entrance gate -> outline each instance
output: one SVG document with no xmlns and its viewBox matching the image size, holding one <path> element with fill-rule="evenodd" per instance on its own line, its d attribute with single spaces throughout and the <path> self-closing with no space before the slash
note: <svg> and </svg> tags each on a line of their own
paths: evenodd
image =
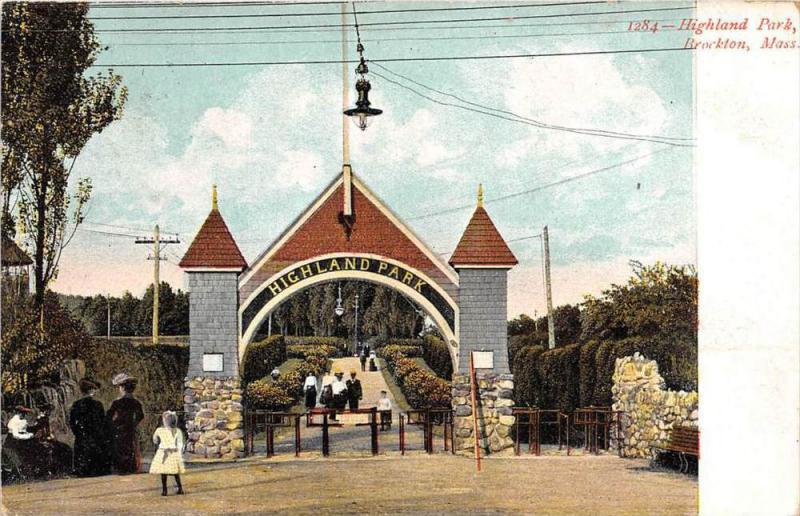
<svg viewBox="0 0 800 516">
<path fill-rule="evenodd" d="M 308 207 L 266 250 L 248 266 L 220 213 L 215 187 L 212 194 L 212 209 L 180 263 L 187 276 L 190 294 L 190 358 L 184 399 L 189 437 L 188 452 L 208 458 L 233 458 L 245 455 L 242 391 L 239 379 L 239 361 L 272 311 L 291 296 L 317 283 L 343 279 L 371 281 L 400 291 L 427 314 L 445 338 L 457 374 L 453 378 L 455 416 L 450 426 L 462 429 L 452 446 L 458 451 L 471 450 L 472 413 L 456 403 L 463 395 L 470 353 L 480 351 L 484 369 L 478 371 L 482 386 L 478 397 L 493 401 L 480 408 L 484 421 L 479 438 L 488 440 L 492 452 L 513 446 L 509 431 L 513 423 L 511 394 L 513 386 L 507 354 L 507 271 L 518 263 L 482 206 L 482 192 L 479 188 L 478 204 L 448 264 L 444 262 L 345 165 L 342 171 Z"/>
</svg>

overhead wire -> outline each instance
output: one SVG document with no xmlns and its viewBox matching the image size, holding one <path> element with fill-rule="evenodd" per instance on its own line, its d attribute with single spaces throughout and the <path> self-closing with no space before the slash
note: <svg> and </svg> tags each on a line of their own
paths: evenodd
<svg viewBox="0 0 800 516">
<path fill-rule="evenodd" d="M 600 173 L 624 166 L 657 154 L 674 149 L 674 147 L 666 147 L 620 162 L 615 163 L 611 165 L 593 170 L 540 186 L 501 196 L 484 200 L 484 204 L 489 204 L 503 201 L 554 187 L 596 175 Z M 474 207 L 474 204 L 466 204 L 460 206 L 417 216 L 408 218 L 409 221 L 425 219 L 457 212 L 466 209 Z"/>
<path fill-rule="evenodd" d="M 370 39 L 370 43 L 422 41 L 450 41 L 471 40 L 528 38 L 597 35 L 626 34 L 633 34 L 629 30 L 620 30 L 618 31 L 601 31 L 579 32 L 496 35 L 468 36 L 421 37 L 399 38 L 382 38 Z M 342 40 L 296 40 L 282 41 L 278 40 L 266 41 L 234 41 L 216 42 L 212 41 L 192 42 L 138 43 L 121 43 L 111 42 L 107 44 L 113 47 L 130 46 L 161 46 L 165 47 L 174 46 L 219 46 L 276 45 L 317 44 L 340 44 Z"/>
<path fill-rule="evenodd" d="M 653 48 L 587 51 L 581 52 L 562 52 L 526 54 L 472 56 L 441 56 L 373 59 L 367 61 L 372 63 L 401 62 L 420 62 L 443 61 L 508 59 L 524 58 L 602 55 L 661 52 L 684 51 L 690 51 L 694 49 L 683 47 L 674 47 L 670 48 Z M 173 63 L 101 63 L 90 65 L 96 68 L 116 68 L 139 67 L 143 68 L 166 67 L 214 67 L 237 66 L 270 66 L 293 65 L 310 65 L 329 64 L 358 63 L 358 60 L 339 60 L 276 61 L 227 62 Z"/>
<path fill-rule="evenodd" d="M 667 141 L 660 137 L 614 134 L 609 134 L 605 132 L 599 132 L 591 130 L 582 130 L 558 126 L 547 126 L 539 122 L 531 121 L 515 115 L 511 117 L 500 114 L 496 112 L 477 109 L 462 105 L 443 101 L 424 94 L 407 85 L 403 84 L 372 70 L 372 74 L 390 83 L 412 92 L 420 97 L 440 105 L 456 108 L 485 115 L 504 120 L 523 124 L 545 129 L 557 130 L 579 134 L 609 138 L 652 142 L 666 145 L 688 147 L 694 144 Z M 372 64 L 378 65 L 378 63 L 384 59 L 377 62 L 373 61 Z"/>
<path fill-rule="evenodd" d="M 116 16 L 90 16 L 90 20 L 142 20 L 165 19 L 211 19 L 260 18 L 279 17 L 284 18 L 318 16 L 341 16 L 341 12 L 332 12 L 256 13 L 230 14 L 176 15 Z M 361 14 L 397 14 L 423 12 L 438 12 L 513 9 L 570 6 L 581 5 L 606 4 L 605 1 L 581 1 L 577 2 L 551 3 L 518 4 L 437 8 L 389 9 L 366 11 L 361 11 Z M 187 7 L 193 5 L 187 3 Z"/>
<path fill-rule="evenodd" d="M 460 18 L 425 20 L 402 20 L 373 22 L 361 23 L 362 27 L 377 27 L 411 25 L 432 25 L 446 23 L 468 23 L 498 21 L 508 22 L 512 20 L 544 19 L 626 14 L 690 10 L 694 7 L 671 7 L 644 9 L 634 9 L 577 13 L 565 13 L 513 16 L 474 18 Z M 294 30 L 306 28 L 320 29 L 325 28 L 344 28 L 353 27 L 353 24 L 343 23 L 335 24 L 295 25 L 228 27 L 177 27 L 155 28 L 141 28 L 95 29 L 95 33 L 170 33 L 193 32 L 245 31 L 264 30 Z M 49 29 L 35 32 L 67 32 L 79 29 Z"/>
<path fill-rule="evenodd" d="M 466 100 L 456 95 L 433 88 L 408 77 L 394 72 L 387 67 L 377 62 L 374 65 L 395 76 L 443 96 L 447 96 L 469 105 L 496 112 L 509 115 L 544 129 L 560 130 L 582 134 L 609 137 L 617 137 L 629 139 L 637 139 L 646 138 L 650 141 L 661 140 L 665 140 L 657 143 L 668 143 L 668 141 L 693 141 L 693 138 L 679 137 L 670 137 L 658 135 L 645 135 L 588 128 L 578 128 L 549 124 L 530 118 L 522 116 L 510 111 L 487 106 Z M 374 75 L 384 78 L 380 75 L 376 73 Z M 447 104 L 454 107 L 452 104 Z"/>
</svg>

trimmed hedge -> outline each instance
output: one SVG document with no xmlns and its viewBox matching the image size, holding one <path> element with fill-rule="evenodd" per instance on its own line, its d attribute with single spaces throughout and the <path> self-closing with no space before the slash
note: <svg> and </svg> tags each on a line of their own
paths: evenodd
<svg viewBox="0 0 800 516">
<path fill-rule="evenodd" d="M 340 350 L 333 346 L 326 344 L 316 345 L 318 344 L 304 345 L 293 344 L 286 347 L 286 353 L 288 358 L 306 359 L 309 355 L 324 355 L 328 357 L 335 357 L 340 355 Z"/>
<path fill-rule="evenodd" d="M 420 349 L 416 346 L 398 345 L 391 344 L 378 349 L 378 355 L 386 361 L 388 369 L 411 406 L 416 408 L 435 407 L 451 407 L 451 383 L 429 372 L 421 367 L 405 353 Z"/>
<path fill-rule="evenodd" d="M 302 398 L 305 378 L 311 373 L 315 376 L 321 375 L 327 368 L 328 360 L 339 352 L 336 348 L 326 345 L 315 345 L 313 346 L 301 346 L 304 352 L 302 361 L 298 363 L 288 370 L 283 371 L 277 381 L 273 381 L 271 377 L 267 376 L 249 383 L 245 389 L 245 403 L 248 408 L 279 411 L 286 410 Z"/>
<path fill-rule="evenodd" d="M 287 345 L 312 346 L 317 346 L 322 345 L 331 346 L 337 349 L 342 357 L 347 353 L 348 343 L 345 339 L 337 337 L 300 336 L 285 336 L 284 339 Z"/>
<path fill-rule="evenodd" d="M 274 335 L 260 341 L 251 343 L 245 351 L 241 364 L 241 376 L 243 384 L 247 385 L 266 376 L 276 367 L 286 361 L 286 343 L 284 337 L 280 335 Z"/>
<path fill-rule="evenodd" d="M 424 337 L 422 349 L 423 353 L 423 358 L 427 364 L 438 376 L 447 380 L 451 380 L 453 372 L 453 365 L 451 356 L 447 344 L 440 338 L 430 335 Z"/>
<path fill-rule="evenodd" d="M 512 371 L 515 378 L 515 398 L 518 404 L 571 411 L 577 407 L 593 405 L 607 406 L 611 404 L 611 394 L 612 380 L 616 359 L 631 355 L 636 352 L 659 363 L 659 372 L 664 377 L 667 388 L 688 391 L 697 389 L 697 345 L 688 339 L 671 341 L 665 339 L 632 337 L 620 340 L 590 341 L 582 345 L 573 344 L 546 351 L 540 346 L 528 346 L 517 350 Z"/>
</svg>

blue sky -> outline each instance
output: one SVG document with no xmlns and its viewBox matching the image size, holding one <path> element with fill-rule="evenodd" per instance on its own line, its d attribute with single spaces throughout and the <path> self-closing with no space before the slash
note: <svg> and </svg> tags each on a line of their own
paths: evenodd
<svg viewBox="0 0 800 516">
<path fill-rule="evenodd" d="M 128 237 L 106 235 L 86 230 L 136 234 L 158 222 L 165 231 L 179 232 L 184 244 L 170 246 L 162 277 L 180 287 L 183 279 L 176 263 L 210 208 L 210 184 L 218 184 L 221 210 L 248 261 L 256 257 L 341 169 L 341 65 L 314 65 L 145 68 L 117 68 L 130 92 L 124 117 L 91 140 L 75 164 L 74 178 L 90 176 L 95 187 L 87 223 L 64 254 L 54 289 L 74 294 L 141 292 L 153 278 L 147 250 Z M 572 302 L 628 278 L 629 260 L 695 263 L 695 215 L 691 148 L 543 129 L 434 103 L 371 73 L 373 105 L 385 110 L 364 133 L 351 127 L 351 161 L 354 171 L 438 253 L 452 251 L 472 211 L 468 208 L 429 218 L 419 216 L 474 203 L 477 183 L 484 183 L 489 214 L 508 241 L 538 233 L 546 223 L 550 229 L 555 304 Z M 476 103 L 555 125 L 684 138 L 693 137 L 692 52 L 659 52 L 606 55 L 451 61 L 372 63 L 370 69 L 440 101 L 458 102 L 413 84 L 408 79 Z M 366 58 L 377 61 L 400 57 L 506 55 L 681 47 L 687 35 L 673 31 L 628 32 L 628 20 L 677 20 L 691 16 L 691 10 L 403 26 L 365 26 L 374 22 L 586 13 L 683 6 L 687 3 L 615 2 L 609 4 L 483 10 L 359 15 Z M 110 48 L 99 57 L 98 64 L 340 60 L 340 30 L 322 30 L 161 33 L 98 32 L 102 43 Z M 521 263 L 510 273 L 509 314 L 544 310 L 539 239 L 528 239 L 510 244 Z M 270 26 L 337 24 L 341 18 L 333 16 L 155 20 L 96 20 L 96 29 Z M 265 6 L 91 9 L 92 17 L 219 14 L 336 13 L 338 5 Z M 357 3 L 358 11 L 483 5 L 487 4 L 417 3 Z M 546 189 L 523 192 L 624 162 L 630 163 Z M 355 58 L 355 33 L 351 30 L 348 58 Z M 521 192 L 509 200 L 494 199 Z"/>
</svg>

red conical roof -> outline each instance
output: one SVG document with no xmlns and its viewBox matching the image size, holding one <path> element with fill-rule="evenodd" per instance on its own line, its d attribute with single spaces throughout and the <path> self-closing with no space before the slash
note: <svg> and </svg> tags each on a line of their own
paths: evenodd
<svg viewBox="0 0 800 516">
<path fill-rule="evenodd" d="M 240 251 L 236 243 L 219 211 L 214 206 L 179 264 L 183 268 L 205 268 L 238 269 L 242 270 L 247 267 L 247 263 Z"/>
<path fill-rule="evenodd" d="M 496 228 L 485 209 L 479 205 L 473 214 L 454 252 L 450 258 L 449 264 L 455 268 L 468 268 L 472 266 L 482 266 L 511 267 L 519 263 Z"/>
</svg>

